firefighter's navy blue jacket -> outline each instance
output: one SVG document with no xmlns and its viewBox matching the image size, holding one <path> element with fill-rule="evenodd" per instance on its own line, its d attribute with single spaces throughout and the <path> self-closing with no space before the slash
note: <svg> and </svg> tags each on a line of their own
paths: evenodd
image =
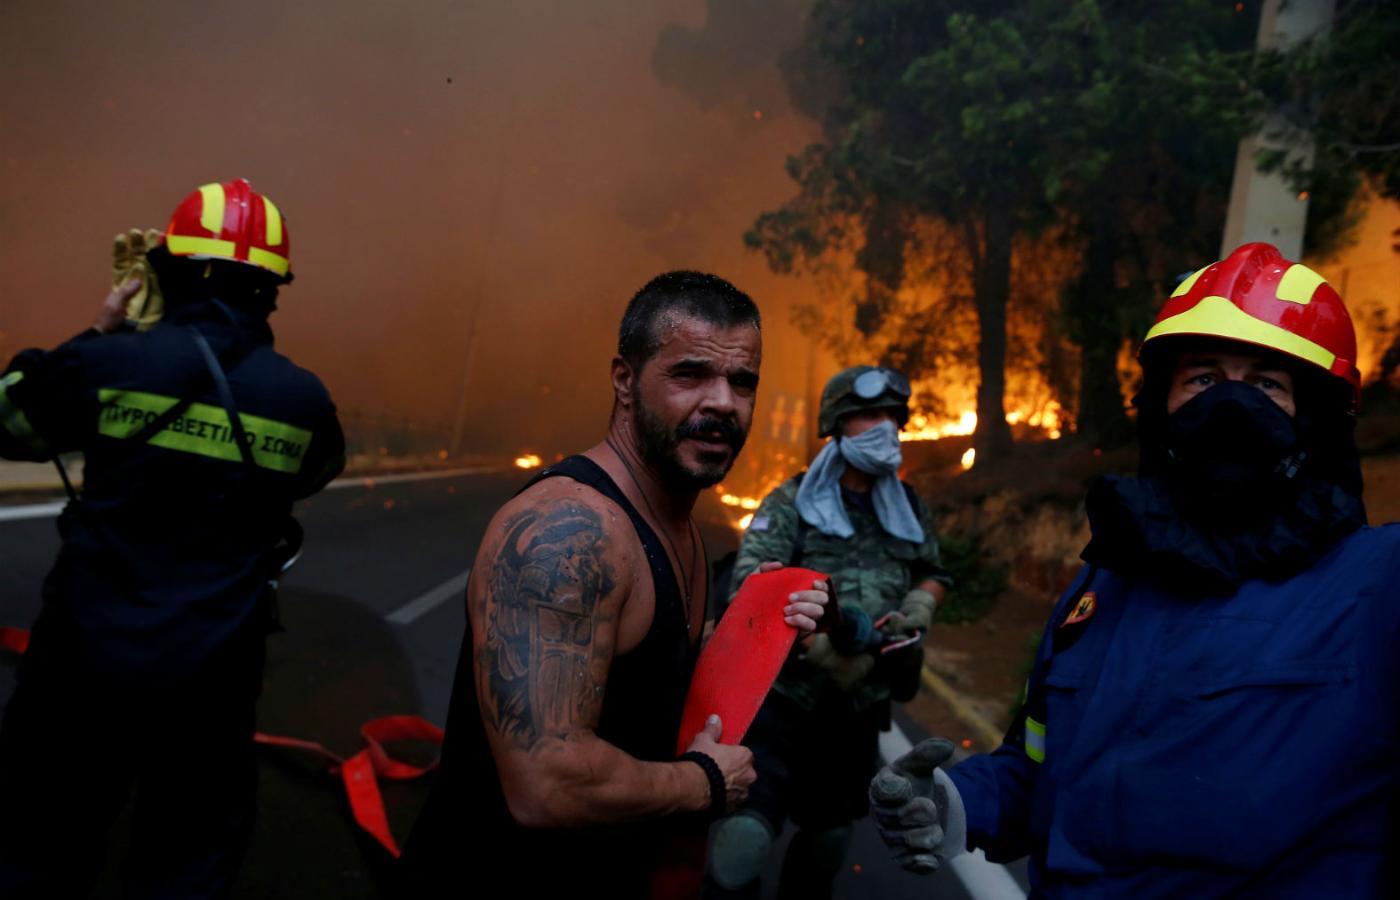
<svg viewBox="0 0 1400 900">
<path fill-rule="evenodd" d="M 1024 712 L 998 751 L 966 761 L 950 771 L 967 808 L 969 843 L 997 861 L 1030 854 L 1037 897 L 1371 897 L 1380 895 L 1400 776 L 1400 524 L 1354 532 L 1305 572 L 1281 583 L 1246 581 L 1233 596 L 1187 596 L 1128 581 L 1107 571 L 1084 572 L 1054 610 L 1041 645 Z"/>
<path fill-rule="evenodd" d="M 148 673 L 162 678 L 185 676 L 257 615 L 268 588 L 270 553 L 286 529 L 293 501 L 318 491 L 344 467 L 344 440 L 331 400 L 318 378 L 277 353 L 265 318 L 203 304 L 174 310 L 151 331 L 101 335 L 91 330 L 49 352 L 30 350 L 18 354 L 0 381 L 0 456 L 41 461 L 61 452 L 82 451 L 85 460 L 81 504 L 70 503 L 58 521 L 63 545 L 45 584 L 41 625 L 75 636 L 84 662 L 98 672 Z M 236 408 L 251 441 L 256 466 L 243 463 L 212 377 L 189 330 L 198 329 L 225 365 Z M 186 396 L 199 398 L 184 414 L 144 441 L 133 440 L 145 424 Z"/>
</svg>

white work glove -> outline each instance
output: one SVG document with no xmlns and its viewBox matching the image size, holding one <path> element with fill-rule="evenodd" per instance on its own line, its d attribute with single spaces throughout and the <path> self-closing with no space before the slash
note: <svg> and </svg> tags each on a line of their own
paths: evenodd
<svg viewBox="0 0 1400 900">
<path fill-rule="evenodd" d="M 872 781 L 869 793 L 872 816 L 883 839 L 901 866 L 910 871 L 923 874 L 935 871 L 949 860 L 966 851 L 966 818 L 962 800 L 953 781 L 937 766 L 951 758 L 954 751 L 953 743 L 940 738 L 932 738 L 922 742 L 879 772 Z"/>
</svg>

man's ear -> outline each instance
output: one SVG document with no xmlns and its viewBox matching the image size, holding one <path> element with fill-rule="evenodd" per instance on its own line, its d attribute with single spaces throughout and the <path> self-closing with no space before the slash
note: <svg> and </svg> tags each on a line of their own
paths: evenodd
<svg viewBox="0 0 1400 900">
<path fill-rule="evenodd" d="M 630 365 L 620 356 L 612 358 L 611 367 L 611 380 L 614 391 L 616 405 L 624 409 L 631 409 L 633 394 L 636 387 L 636 374 Z"/>
</svg>

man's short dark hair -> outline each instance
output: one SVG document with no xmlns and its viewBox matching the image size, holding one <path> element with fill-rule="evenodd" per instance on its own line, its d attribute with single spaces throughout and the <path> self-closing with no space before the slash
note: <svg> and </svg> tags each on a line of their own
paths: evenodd
<svg viewBox="0 0 1400 900">
<path fill-rule="evenodd" d="M 617 354 L 633 368 L 639 371 L 660 347 L 660 338 L 656 326 L 657 320 L 666 313 L 674 312 L 726 328 L 749 323 L 757 330 L 761 327 L 759 311 L 751 299 L 727 281 L 714 275 L 693 271 L 672 271 L 653 278 L 630 301 L 621 321 Z"/>
</svg>

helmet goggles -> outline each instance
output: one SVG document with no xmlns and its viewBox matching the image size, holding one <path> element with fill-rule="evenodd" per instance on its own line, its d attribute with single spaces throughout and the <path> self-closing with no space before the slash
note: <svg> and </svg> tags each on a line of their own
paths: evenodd
<svg viewBox="0 0 1400 900">
<path fill-rule="evenodd" d="M 896 370 L 884 368 L 875 368 L 862 373 L 852 382 L 851 393 L 864 400 L 874 400 L 885 394 L 891 394 L 902 403 L 906 403 L 911 395 L 911 387 L 906 377 Z"/>
</svg>

